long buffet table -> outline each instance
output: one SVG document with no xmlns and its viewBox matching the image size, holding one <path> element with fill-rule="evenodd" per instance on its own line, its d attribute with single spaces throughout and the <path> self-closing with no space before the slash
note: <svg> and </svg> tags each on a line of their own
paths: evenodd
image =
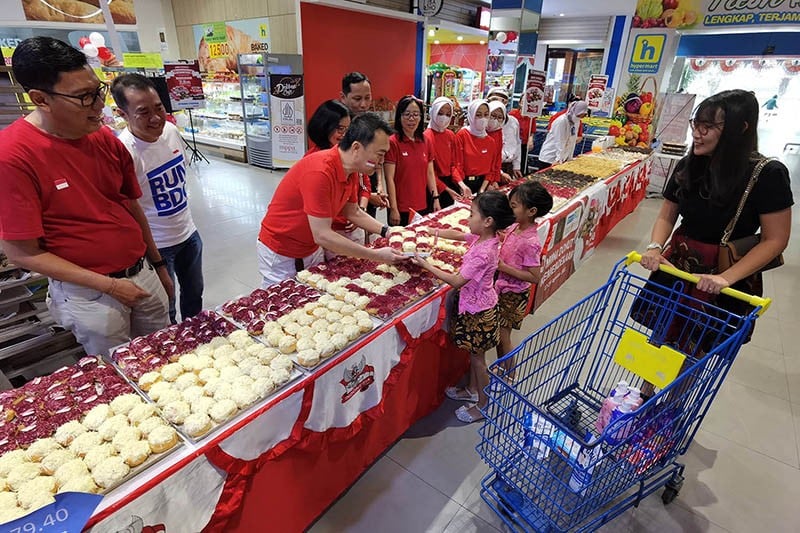
<svg viewBox="0 0 800 533">
<path fill-rule="evenodd" d="M 468 354 L 453 347 L 446 334 L 447 287 L 442 287 L 393 317 L 345 351 L 260 404 L 244 412 L 198 444 L 189 443 L 104 497 L 86 529 L 99 533 L 118 531 L 169 532 L 301 531 L 309 525 L 415 422 L 440 406 L 445 387 L 458 381 L 468 368 Z M 542 221 L 539 234 L 543 247 L 543 277 L 535 293 L 534 306 L 538 306 L 567 280 L 617 223 L 634 209 L 645 195 L 650 164 L 649 158 L 629 165 L 610 178 L 595 183 Z"/>
</svg>

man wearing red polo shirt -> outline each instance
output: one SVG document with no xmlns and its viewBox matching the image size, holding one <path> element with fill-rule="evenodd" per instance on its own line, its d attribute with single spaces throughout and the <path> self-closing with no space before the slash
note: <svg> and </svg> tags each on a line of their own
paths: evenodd
<svg viewBox="0 0 800 533">
<path fill-rule="evenodd" d="M 389 248 L 369 249 L 344 237 L 332 229 L 332 221 L 339 213 L 355 225 L 372 233 L 387 234 L 389 227 L 383 225 L 358 207 L 358 173 L 371 173 L 389 149 L 389 136 L 393 129 L 375 113 L 364 113 L 353 120 L 344 137 L 335 148 L 318 152 L 305 157 L 293 166 L 282 179 L 262 221 L 257 246 L 260 272 L 263 278 L 263 286 L 268 286 L 293 276 L 296 272 L 322 262 L 324 258 L 323 248 L 340 255 L 364 258 L 379 262 L 394 263 L 403 259 L 402 255 Z"/>
<path fill-rule="evenodd" d="M 10 260 L 20 267 L 40 272 L 50 278 L 48 303 L 53 319 L 73 332 L 88 354 L 103 354 L 134 336 L 145 335 L 168 325 L 167 291 L 172 291 L 172 282 L 154 243 L 144 214 L 136 201 L 141 194 L 129 152 L 101 122 L 107 86 L 101 84 L 81 52 L 66 43 L 47 37 L 35 37 L 21 42 L 12 57 L 14 75 L 27 92 L 36 109 L 0 133 L 0 244 Z"/>
</svg>

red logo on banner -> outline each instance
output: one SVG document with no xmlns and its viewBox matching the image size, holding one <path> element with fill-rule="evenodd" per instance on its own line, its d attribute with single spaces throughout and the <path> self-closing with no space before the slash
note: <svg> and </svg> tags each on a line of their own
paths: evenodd
<svg viewBox="0 0 800 533">
<path fill-rule="evenodd" d="M 124 529 L 117 532 L 118 533 L 166 533 L 168 528 L 163 524 L 159 524 L 152 526 L 145 526 L 142 518 L 132 515 L 130 525 Z"/>
<path fill-rule="evenodd" d="M 341 402 L 345 403 L 355 396 L 358 392 L 365 392 L 374 382 L 374 367 L 366 364 L 365 356 L 362 356 L 360 361 L 344 369 L 343 374 L 343 378 L 340 382 L 345 390 Z"/>
</svg>

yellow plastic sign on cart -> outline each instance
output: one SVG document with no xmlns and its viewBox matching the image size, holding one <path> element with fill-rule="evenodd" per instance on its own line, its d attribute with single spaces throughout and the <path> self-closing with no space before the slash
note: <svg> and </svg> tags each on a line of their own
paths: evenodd
<svg viewBox="0 0 800 533">
<path fill-rule="evenodd" d="M 666 345 L 658 347 L 649 343 L 647 336 L 632 329 L 625 329 L 613 357 L 615 362 L 658 388 L 664 388 L 674 380 L 678 375 L 685 359 L 685 355 Z"/>
</svg>

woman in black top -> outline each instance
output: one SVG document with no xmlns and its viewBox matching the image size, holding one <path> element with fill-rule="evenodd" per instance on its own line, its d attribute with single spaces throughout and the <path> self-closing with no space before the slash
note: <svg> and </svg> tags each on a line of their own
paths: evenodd
<svg viewBox="0 0 800 533">
<path fill-rule="evenodd" d="M 788 169 L 779 161 L 771 161 L 762 170 L 731 236 L 731 240 L 754 234 L 760 227 L 761 241 L 738 262 L 721 273 L 717 268 L 719 245 L 726 227 L 733 218 L 756 164 L 763 156 L 758 153 L 757 131 L 759 106 L 753 93 L 741 90 L 730 90 L 714 95 L 700 103 L 691 122 L 693 141 L 691 153 L 678 163 L 665 188 L 664 201 L 651 233 L 651 242 L 640 263 L 649 270 L 656 271 L 661 263 L 671 263 L 678 268 L 696 274 L 700 279 L 691 295 L 703 301 L 715 301 L 719 306 L 739 314 L 748 312 L 750 307 L 726 296 L 715 297 L 723 288 L 731 287 L 753 294 L 761 295 L 760 275 L 752 276 L 785 249 L 789 241 L 793 200 Z M 679 215 L 683 217 L 680 226 L 672 232 Z"/>
</svg>

